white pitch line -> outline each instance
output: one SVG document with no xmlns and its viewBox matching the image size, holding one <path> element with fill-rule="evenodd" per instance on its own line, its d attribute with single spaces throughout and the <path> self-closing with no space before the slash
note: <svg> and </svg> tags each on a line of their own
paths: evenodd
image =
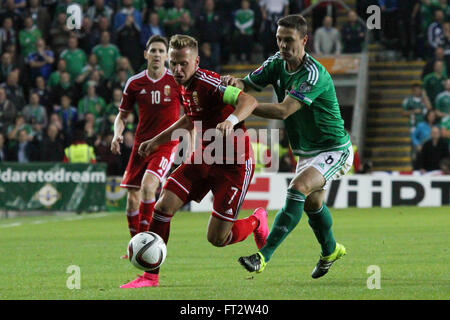
<svg viewBox="0 0 450 320">
<path fill-rule="evenodd" d="M 0 229 L 1 228 L 16 227 L 22 225 L 22 223 L 16 222 L 18 223 L 4 224 L 0 225 Z"/>
<path fill-rule="evenodd" d="M 20 222 L 5 224 L 0 224 L 0 228 L 4 228 L 15 227 L 27 224 L 41 224 L 55 222 L 59 222 L 76 221 L 80 220 L 91 219 L 102 218 L 107 216 L 110 214 L 104 213 L 98 213 L 100 214 L 95 214 L 83 216 L 67 217 L 56 217 L 55 219 L 43 220 L 36 220 L 31 222 L 25 223 Z"/>
</svg>

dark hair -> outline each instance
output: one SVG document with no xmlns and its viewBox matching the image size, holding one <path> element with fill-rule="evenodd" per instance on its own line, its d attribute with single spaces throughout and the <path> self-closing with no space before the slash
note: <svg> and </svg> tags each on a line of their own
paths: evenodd
<svg viewBox="0 0 450 320">
<path fill-rule="evenodd" d="M 146 44 L 145 49 L 147 51 L 151 44 L 155 42 L 161 42 L 165 45 L 166 49 L 167 52 L 168 50 L 168 42 L 167 38 L 163 37 L 159 35 L 152 35 L 149 39 Z"/>
<path fill-rule="evenodd" d="M 303 37 L 307 35 L 307 22 L 305 18 L 302 15 L 298 14 L 294 14 L 292 15 L 288 15 L 279 19 L 277 22 L 277 25 L 282 27 L 291 28 L 295 29 L 300 32 L 301 36 Z"/>
</svg>

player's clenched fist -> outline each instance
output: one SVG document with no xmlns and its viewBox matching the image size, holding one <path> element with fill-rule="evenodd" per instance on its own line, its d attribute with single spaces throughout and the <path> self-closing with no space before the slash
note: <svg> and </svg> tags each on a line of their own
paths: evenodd
<svg viewBox="0 0 450 320">
<path fill-rule="evenodd" d="M 228 120 L 224 120 L 226 121 L 219 123 L 216 127 L 216 128 L 222 135 L 226 136 L 233 132 L 233 128 L 234 126 L 232 122 Z"/>
<path fill-rule="evenodd" d="M 114 137 L 111 143 L 111 152 L 116 155 L 119 154 L 121 154 L 120 149 L 120 144 L 123 143 L 123 136 L 121 135 L 117 136 L 114 136 Z"/>
<path fill-rule="evenodd" d="M 155 142 L 151 139 L 152 140 L 148 140 L 140 144 L 138 151 L 138 153 L 141 157 L 145 157 L 154 152 L 157 148 L 158 147 Z"/>
</svg>

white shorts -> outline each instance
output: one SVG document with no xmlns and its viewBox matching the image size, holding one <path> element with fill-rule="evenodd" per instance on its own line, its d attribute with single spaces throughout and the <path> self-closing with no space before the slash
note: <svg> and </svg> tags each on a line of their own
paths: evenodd
<svg viewBox="0 0 450 320">
<path fill-rule="evenodd" d="M 299 157 L 296 169 L 296 175 L 298 175 L 308 168 L 313 167 L 317 169 L 321 173 L 325 179 L 325 184 L 322 189 L 325 190 L 328 188 L 332 180 L 338 179 L 349 171 L 352 166 L 354 157 L 352 145 L 350 145 L 348 149 L 337 151 L 333 151 L 325 152 L 321 153 L 316 156 L 312 157 Z"/>
</svg>

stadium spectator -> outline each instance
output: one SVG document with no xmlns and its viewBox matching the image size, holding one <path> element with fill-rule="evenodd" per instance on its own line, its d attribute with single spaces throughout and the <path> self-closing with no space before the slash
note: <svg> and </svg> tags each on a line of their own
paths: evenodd
<svg viewBox="0 0 450 320">
<path fill-rule="evenodd" d="M 78 121 L 74 126 L 74 132 L 70 146 L 64 149 L 64 157 L 63 161 L 67 163 L 96 163 L 96 155 L 93 147 L 87 144 L 85 140 L 84 125 L 84 121 Z"/>
<path fill-rule="evenodd" d="M 91 76 L 94 71 L 98 71 L 103 78 L 103 72 L 98 64 L 98 60 L 97 56 L 93 53 L 91 53 L 88 58 L 88 62 L 87 63 L 83 68 L 81 72 L 76 79 L 76 83 L 81 85 L 87 81 Z"/>
<path fill-rule="evenodd" d="M 49 78 L 47 84 L 49 88 L 53 88 L 60 83 L 60 79 L 61 75 L 63 72 L 67 72 L 67 63 L 65 59 L 60 58 L 58 61 L 57 66 L 57 70 L 56 70 L 51 73 Z"/>
<path fill-rule="evenodd" d="M 120 54 L 128 58 L 132 65 L 135 70 L 138 70 L 143 61 L 142 49 L 140 43 L 140 31 L 134 22 L 134 19 L 132 15 L 128 15 L 125 23 L 116 30 L 117 36 L 117 41 L 118 47 Z"/>
<path fill-rule="evenodd" d="M 142 30 L 142 19 L 141 12 L 137 10 L 133 7 L 133 0 L 123 0 L 123 7 L 114 15 L 113 30 L 115 31 L 117 30 L 126 23 L 127 19 L 128 16 L 132 16 L 133 18 L 132 22 L 140 32 L 141 28 Z"/>
<path fill-rule="evenodd" d="M 55 60 L 53 52 L 46 47 L 45 40 L 41 38 L 39 38 L 36 43 L 36 47 L 34 51 L 28 55 L 27 61 L 30 67 L 31 75 L 31 81 L 34 82 L 37 76 L 42 76 L 46 80 L 48 80 L 52 71 L 52 66 Z"/>
<path fill-rule="evenodd" d="M 2 26 L 0 29 L 0 52 L 4 52 L 7 45 L 10 44 L 16 44 L 16 32 L 14 29 L 13 22 L 12 18 L 8 17 L 3 20 Z"/>
<path fill-rule="evenodd" d="M 208 42 L 205 42 L 200 45 L 199 51 L 200 61 L 200 67 L 206 69 L 218 72 L 218 66 L 215 62 L 212 57 L 211 46 Z"/>
<path fill-rule="evenodd" d="M 391 45 L 399 39 L 398 35 L 399 27 L 399 15 L 398 0 L 378 0 L 378 4 L 381 9 L 381 22 L 382 26 L 381 27 L 383 39 L 385 41 L 387 41 L 388 46 L 393 46 Z"/>
<path fill-rule="evenodd" d="M 444 90 L 443 82 L 447 78 L 444 74 L 444 66 L 443 61 L 435 61 L 433 69 L 433 72 L 425 76 L 423 80 L 423 87 L 430 102 L 435 108 L 435 100 L 437 95 Z"/>
<path fill-rule="evenodd" d="M 94 0 L 93 5 L 89 7 L 86 13 L 87 17 L 89 17 L 93 25 L 97 25 L 99 23 L 99 19 L 100 17 L 104 17 L 110 21 L 111 21 L 113 14 L 113 9 L 106 5 L 104 0 Z"/>
<path fill-rule="evenodd" d="M 174 6 L 167 11 L 167 14 L 164 20 L 162 21 L 166 31 L 167 36 L 171 36 L 175 34 L 175 30 L 178 29 L 181 21 L 181 16 L 185 13 L 191 15 L 190 11 L 186 8 L 184 6 L 184 0 L 174 0 L 173 4 Z"/>
<path fill-rule="evenodd" d="M 331 16 L 326 16 L 323 21 L 323 26 L 316 30 L 314 34 L 314 49 L 316 54 L 323 55 L 333 55 L 340 54 L 342 50 L 340 40 L 340 34 L 338 30 L 331 25 L 333 21 Z"/>
<path fill-rule="evenodd" d="M 17 52 L 17 48 L 15 44 L 10 44 L 6 46 L 6 52 L 10 54 L 14 68 L 19 70 L 20 75 L 25 74 L 24 69 L 25 71 L 25 62 L 24 58 L 21 54 Z M 19 79 L 20 83 L 24 83 L 22 79 Z"/>
<path fill-rule="evenodd" d="M 276 43 L 274 40 L 276 34 L 277 26 L 276 21 L 277 23 L 278 19 L 289 14 L 289 0 L 260 0 L 259 2 L 262 19 L 261 26 L 261 32 L 260 37 L 262 42 L 263 48 L 263 56 L 269 56 L 273 54 L 278 51 Z"/>
<path fill-rule="evenodd" d="M 450 5 L 448 4 L 448 0 L 440 0 L 436 1 L 436 0 L 434 1 L 434 5 L 435 9 L 441 10 L 444 14 L 444 19 L 445 21 L 449 21 L 450 19 Z"/>
<path fill-rule="evenodd" d="M 109 79 L 113 77 L 115 72 L 117 60 L 120 56 L 120 52 L 116 45 L 110 43 L 110 33 L 104 30 L 101 35 L 101 39 L 100 44 L 94 47 L 92 52 L 97 56 L 99 65 L 103 73 L 105 78 Z"/>
<path fill-rule="evenodd" d="M 70 96 L 66 94 L 63 94 L 60 99 L 60 105 L 56 106 L 55 110 L 61 120 L 62 125 L 62 129 L 66 137 L 70 137 L 73 131 L 75 125 L 78 120 L 78 116 L 77 109 L 71 104 L 72 100 Z"/>
<path fill-rule="evenodd" d="M 7 0 L 5 1 L 4 2 L 4 9 L 0 11 L 0 21 L 3 21 L 8 18 L 11 18 L 13 27 L 16 32 L 24 27 L 23 26 L 23 21 L 21 13 L 16 10 L 15 5 L 15 0 Z"/>
<path fill-rule="evenodd" d="M 425 120 L 417 124 L 415 129 L 411 135 L 411 140 L 413 148 L 413 157 L 415 157 L 422 147 L 423 143 L 429 139 L 431 134 L 431 129 L 435 124 L 436 118 L 436 114 L 434 110 L 429 110 L 426 115 Z"/>
<path fill-rule="evenodd" d="M 50 91 L 46 87 L 44 78 L 40 76 L 38 76 L 35 80 L 35 85 L 33 89 L 32 87 L 32 92 L 36 92 L 39 96 L 39 103 L 45 107 L 48 115 L 52 113 L 53 111 L 53 107 L 51 103 L 51 95 Z"/>
<path fill-rule="evenodd" d="M 22 87 L 19 83 L 20 72 L 19 69 L 15 69 L 8 74 L 6 82 L 1 84 L 1 85 L 5 90 L 8 98 L 16 107 L 18 111 L 21 111 L 25 105 L 26 101 L 25 102 L 24 92 Z"/>
<path fill-rule="evenodd" d="M 122 69 L 118 71 L 117 74 L 116 78 L 112 79 L 110 82 L 110 88 L 112 89 L 117 88 L 121 88 L 119 89 L 123 90 L 129 77 L 128 76 L 128 72 L 125 70 Z"/>
<path fill-rule="evenodd" d="M 78 33 L 77 35 L 79 48 L 87 55 L 91 52 L 93 47 L 98 43 L 97 41 L 98 39 L 94 33 L 92 22 L 90 18 L 86 16 L 84 16 L 82 22 L 82 27 L 81 25 L 82 32 Z"/>
<path fill-rule="evenodd" d="M 191 20 L 191 16 L 187 13 L 183 13 L 180 18 L 180 22 L 178 27 L 174 29 L 174 33 L 177 34 L 184 34 L 189 35 L 193 37 L 198 37 L 198 31 L 193 24 Z"/>
<path fill-rule="evenodd" d="M 51 17 L 48 12 L 44 7 L 40 5 L 40 0 L 29 0 L 29 7 L 25 8 L 24 15 L 26 16 L 30 16 L 33 20 L 34 25 L 40 30 L 44 39 L 48 39 L 51 23 Z"/>
<path fill-rule="evenodd" d="M 113 133 L 110 132 L 105 134 L 96 140 L 95 146 L 95 150 L 97 157 L 97 162 L 103 162 L 107 164 L 107 175 L 112 175 L 116 176 L 119 175 L 121 162 L 120 155 L 113 154 L 110 150 L 111 143 L 113 139 Z"/>
<path fill-rule="evenodd" d="M 443 65 L 443 75 L 448 76 L 450 69 L 449 71 L 449 66 L 450 66 L 447 62 L 447 60 L 445 57 L 445 52 L 443 47 L 439 46 L 434 50 L 434 55 L 432 59 L 427 62 L 423 69 L 421 77 L 422 79 L 428 74 L 433 72 L 434 65 L 436 61 L 442 61 Z"/>
<path fill-rule="evenodd" d="M 443 44 L 444 36 L 443 32 L 444 14 L 442 10 L 435 10 L 434 15 L 434 21 L 429 25 L 427 35 L 428 42 L 428 46 L 433 50 L 438 46 L 442 45 Z"/>
<path fill-rule="evenodd" d="M 113 90 L 113 94 L 112 95 L 113 97 L 112 101 L 108 104 L 106 106 L 103 113 L 103 116 L 100 127 L 100 133 L 104 134 L 109 132 L 113 132 L 114 127 L 114 123 L 117 113 L 117 111 L 119 108 L 122 97 L 122 90 L 119 88 L 114 88 Z"/>
<path fill-rule="evenodd" d="M 18 132 L 17 142 L 12 145 L 9 151 L 8 160 L 23 163 L 33 162 L 39 160 L 39 154 L 38 150 L 35 145 L 31 142 L 31 138 L 28 134 L 26 129 L 19 129 Z"/>
<path fill-rule="evenodd" d="M 414 131 L 417 124 L 425 120 L 425 115 L 427 111 L 432 109 L 431 104 L 427 97 L 424 93 L 419 83 L 413 84 L 411 90 L 412 90 L 411 95 L 405 98 L 402 103 L 402 114 L 409 117 L 409 124 L 412 133 Z"/>
<path fill-rule="evenodd" d="M 445 90 L 436 96 L 435 107 L 436 114 L 438 118 L 442 118 L 450 115 L 450 79 L 446 79 L 444 83 L 444 86 Z"/>
<path fill-rule="evenodd" d="M 234 15 L 234 25 L 235 29 L 234 33 L 233 40 L 234 53 L 237 59 L 244 63 L 251 61 L 251 54 L 253 46 L 255 15 L 254 11 L 250 7 L 250 0 L 241 0 L 241 8 L 236 11 Z M 207 69 L 211 69 L 206 67 L 205 67 Z"/>
<path fill-rule="evenodd" d="M 55 25 L 50 30 L 50 45 L 55 55 L 59 57 L 62 51 L 66 49 L 70 36 L 70 31 L 67 27 L 66 22 L 66 13 L 62 12 L 58 14 L 57 19 Z"/>
<path fill-rule="evenodd" d="M 93 85 L 96 87 L 96 91 L 98 95 L 104 99 L 105 101 L 109 101 L 110 99 L 111 91 L 108 86 L 108 81 L 102 77 L 100 71 L 96 71 L 98 70 L 92 72 L 90 76 L 89 80 L 84 83 L 82 92 L 83 94 L 87 93 L 87 90 L 88 86 Z"/>
<path fill-rule="evenodd" d="M 442 118 L 440 123 L 441 133 L 441 137 L 445 139 L 448 144 L 449 150 L 450 148 L 450 116 L 445 116 L 447 117 Z"/>
<path fill-rule="evenodd" d="M 26 17 L 24 23 L 25 21 L 25 28 L 19 31 L 19 39 L 20 51 L 24 57 L 28 57 L 36 48 L 36 41 L 40 38 L 42 38 L 42 34 L 40 30 L 33 24 L 33 18 L 29 17 Z"/>
<path fill-rule="evenodd" d="M 398 2 L 398 18 L 399 34 L 401 50 L 403 58 L 407 60 L 412 60 L 416 55 L 414 51 L 414 47 L 416 43 L 416 30 L 419 25 L 414 17 L 418 14 L 414 12 L 420 8 L 419 0 L 403 0 Z"/>
<path fill-rule="evenodd" d="M 59 104 L 63 95 L 65 95 L 69 96 L 72 101 L 74 101 L 78 99 L 78 92 L 74 85 L 72 84 L 69 73 L 67 72 L 62 72 L 60 75 L 60 81 L 56 86 L 51 89 L 51 103 L 53 106 Z"/>
<path fill-rule="evenodd" d="M 341 36 L 343 48 L 343 53 L 361 53 L 365 38 L 365 29 L 363 25 L 358 21 L 358 17 L 355 11 L 351 10 L 348 14 L 348 22 L 343 25 L 341 32 Z"/>
<path fill-rule="evenodd" d="M 7 135 L 9 142 L 9 146 L 14 145 L 18 139 L 18 135 L 20 130 L 25 130 L 31 142 L 33 132 L 32 127 L 28 124 L 26 123 L 25 118 L 22 113 L 18 113 L 15 119 L 14 124 L 10 124 L 7 130 Z"/>
<path fill-rule="evenodd" d="M 79 101 L 77 110 L 78 114 L 78 119 L 83 120 L 86 113 L 93 113 L 95 120 L 101 117 L 104 111 L 106 104 L 103 98 L 97 95 L 96 88 L 95 84 L 89 83 L 87 89 L 87 94 Z"/>
<path fill-rule="evenodd" d="M 433 126 L 431 130 L 431 138 L 424 143 L 418 156 L 418 167 L 422 173 L 429 171 L 440 170 L 440 162 L 445 158 L 450 157 L 449 151 L 448 144 L 440 135 L 440 130 L 438 126 Z"/>
<path fill-rule="evenodd" d="M 4 53 L 3 53 L 1 57 L 0 68 L 0 83 L 6 81 L 7 77 L 7 76 L 12 70 L 16 69 L 16 67 L 12 62 L 12 58 L 10 53 L 6 52 Z"/>
<path fill-rule="evenodd" d="M 156 35 L 165 36 L 165 32 L 163 28 L 160 23 L 160 19 L 158 13 L 154 11 L 149 11 L 147 15 L 147 19 L 144 22 L 142 30 L 140 37 L 140 43 L 142 47 L 145 47 L 145 45 L 148 40 L 152 35 Z"/>
<path fill-rule="evenodd" d="M 166 1 L 162 0 L 154 0 L 153 3 L 153 11 L 157 13 L 158 15 L 159 21 L 161 25 L 165 20 L 166 20 L 168 11 L 165 6 L 164 3 Z"/>
<path fill-rule="evenodd" d="M 60 134 L 58 127 L 54 124 L 50 123 L 47 128 L 45 137 L 41 143 L 40 148 L 40 160 L 50 162 L 59 162 L 63 161 L 64 157 L 64 142 Z"/>
<path fill-rule="evenodd" d="M 100 121 L 96 121 L 95 117 L 93 113 L 88 112 L 84 114 L 84 128 L 85 140 L 88 144 L 92 146 L 94 145 L 97 138 L 98 129 Z M 97 119 L 100 120 L 102 119 Z"/>
<path fill-rule="evenodd" d="M 82 50 L 78 48 L 78 39 L 76 35 L 71 35 L 68 42 L 68 48 L 62 51 L 59 58 L 66 60 L 67 65 L 66 69 L 69 74 L 72 81 L 74 81 L 82 71 L 83 67 L 86 65 L 87 61 L 86 53 Z"/>
<path fill-rule="evenodd" d="M 12 123 L 16 122 L 15 121 L 17 110 L 16 112 L 16 107 L 7 97 L 6 90 L 2 87 L 0 87 L 0 132 L 6 133 L 6 131 Z"/>
<path fill-rule="evenodd" d="M 98 26 L 93 26 L 91 30 L 92 43 L 94 44 L 94 47 L 101 42 L 101 36 L 104 31 L 111 32 L 110 27 L 111 25 L 109 21 L 106 17 L 100 17 L 99 20 Z M 111 39 L 110 40 L 111 42 L 115 42 L 115 38 L 114 33 L 112 35 L 110 34 Z"/>
<path fill-rule="evenodd" d="M 197 38 L 196 33 L 198 33 L 198 37 L 199 43 L 208 42 L 211 48 L 211 56 L 213 63 L 218 67 L 220 67 L 221 57 L 221 42 L 223 39 L 224 31 L 229 29 L 225 24 L 229 22 L 223 21 L 220 16 L 215 9 L 215 5 L 214 0 L 205 0 L 204 4 L 199 16 L 197 17 L 195 25 L 197 31 L 191 32 L 192 33 L 187 35 Z M 186 18 L 184 13 L 182 16 L 182 21 Z"/>
<path fill-rule="evenodd" d="M 7 149 L 5 143 L 5 137 L 3 133 L 1 131 L 0 134 L 0 162 L 4 162 L 7 161 L 7 155 L 8 157 Z"/>
<path fill-rule="evenodd" d="M 25 121 L 33 126 L 37 124 L 41 127 L 46 127 L 48 122 L 47 113 L 45 108 L 39 102 L 39 95 L 36 93 L 30 93 L 30 103 L 24 107 L 23 112 L 24 118 L 25 116 Z M 33 127 L 34 131 L 37 130 Z"/>
</svg>

